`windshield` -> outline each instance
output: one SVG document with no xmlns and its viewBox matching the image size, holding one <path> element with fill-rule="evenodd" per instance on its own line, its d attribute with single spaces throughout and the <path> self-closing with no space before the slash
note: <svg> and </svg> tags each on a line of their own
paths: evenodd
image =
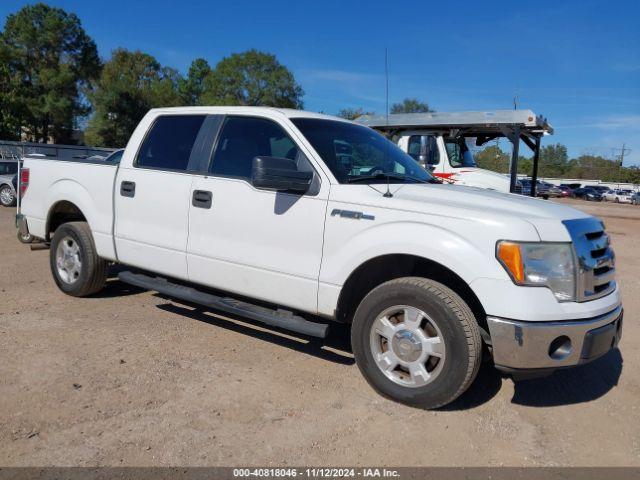
<svg viewBox="0 0 640 480">
<path fill-rule="evenodd" d="M 451 166 L 455 168 L 460 167 L 477 167 L 472 151 L 468 146 L 464 137 L 458 137 L 456 138 L 445 138 L 445 144 L 447 153 Z M 471 137 L 469 140 L 473 140 Z"/>
<path fill-rule="evenodd" d="M 321 119 L 301 118 L 293 118 L 292 121 L 311 144 L 340 183 L 401 183 L 438 182 L 412 158 L 387 139 L 370 128 L 345 122 Z"/>
</svg>

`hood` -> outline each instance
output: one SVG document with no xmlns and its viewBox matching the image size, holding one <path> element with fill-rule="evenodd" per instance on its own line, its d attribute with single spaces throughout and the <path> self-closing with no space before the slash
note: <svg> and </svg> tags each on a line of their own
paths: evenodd
<svg viewBox="0 0 640 480">
<path fill-rule="evenodd" d="M 461 185 L 478 187 L 486 189 L 491 189 L 503 192 L 508 193 L 510 188 L 510 179 L 505 175 L 495 172 L 478 168 L 461 168 L 459 173 L 455 174 L 454 178 L 457 185 Z"/>
<path fill-rule="evenodd" d="M 504 223 L 524 221 L 534 226 L 542 240 L 553 241 L 569 241 L 568 233 L 561 221 L 588 217 L 590 216 L 576 209 L 546 200 L 474 187 L 445 184 L 409 184 L 403 185 L 395 184 L 389 185 L 393 198 L 382 197 L 387 187 L 383 183 L 373 185 L 348 185 L 345 189 L 355 188 L 362 203 L 383 208 L 388 208 L 477 221 L 495 220 Z"/>
</svg>

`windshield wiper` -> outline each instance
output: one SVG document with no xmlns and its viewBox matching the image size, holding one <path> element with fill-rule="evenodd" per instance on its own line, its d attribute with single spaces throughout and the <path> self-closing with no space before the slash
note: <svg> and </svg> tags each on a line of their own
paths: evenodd
<svg viewBox="0 0 640 480">
<path fill-rule="evenodd" d="M 393 173 L 379 173 L 374 175 L 369 175 L 359 176 L 347 179 L 345 183 L 355 183 L 368 180 L 372 180 L 385 179 L 389 178 L 392 179 L 405 180 L 409 179 L 419 183 L 428 183 L 429 181 L 406 175 L 399 174 Z"/>
</svg>

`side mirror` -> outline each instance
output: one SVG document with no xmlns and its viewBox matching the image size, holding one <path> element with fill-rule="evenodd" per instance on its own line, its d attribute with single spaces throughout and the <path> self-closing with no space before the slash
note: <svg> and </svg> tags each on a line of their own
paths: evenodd
<svg viewBox="0 0 640 480">
<path fill-rule="evenodd" d="M 313 172 L 309 171 L 302 171 L 298 170 L 296 162 L 290 159 L 274 157 L 258 156 L 253 159 L 252 170 L 252 183 L 255 188 L 282 191 L 286 191 L 300 193 L 304 193 L 308 191 L 311 185 L 313 178 Z"/>
</svg>

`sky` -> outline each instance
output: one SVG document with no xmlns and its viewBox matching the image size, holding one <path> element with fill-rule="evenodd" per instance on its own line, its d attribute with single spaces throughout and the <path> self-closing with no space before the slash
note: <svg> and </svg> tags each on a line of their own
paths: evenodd
<svg viewBox="0 0 640 480">
<path fill-rule="evenodd" d="M 279 61 L 291 69 L 304 90 L 304 109 L 332 114 L 347 106 L 384 113 L 386 104 L 384 66 L 385 48 L 388 54 L 390 104 L 408 97 L 417 97 L 439 111 L 512 109 L 515 95 L 518 106 L 546 116 L 555 129 L 555 136 L 545 138 L 542 145 L 557 142 L 567 145 L 570 156 L 596 154 L 611 158 L 626 144 L 624 165 L 640 164 L 640 0 L 475 1 L 436 2 L 425 0 L 413 2 L 349 1 L 214 1 L 124 0 L 97 1 L 51 0 L 47 3 L 77 14 L 88 34 L 96 41 L 101 57 L 107 61 L 113 49 L 120 47 L 152 54 L 164 65 L 186 72 L 192 59 L 202 56 L 213 65 L 225 56 L 252 48 L 275 54 Z M 0 19 L 4 18 L 30 2 L 1 0 Z"/>
</svg>

